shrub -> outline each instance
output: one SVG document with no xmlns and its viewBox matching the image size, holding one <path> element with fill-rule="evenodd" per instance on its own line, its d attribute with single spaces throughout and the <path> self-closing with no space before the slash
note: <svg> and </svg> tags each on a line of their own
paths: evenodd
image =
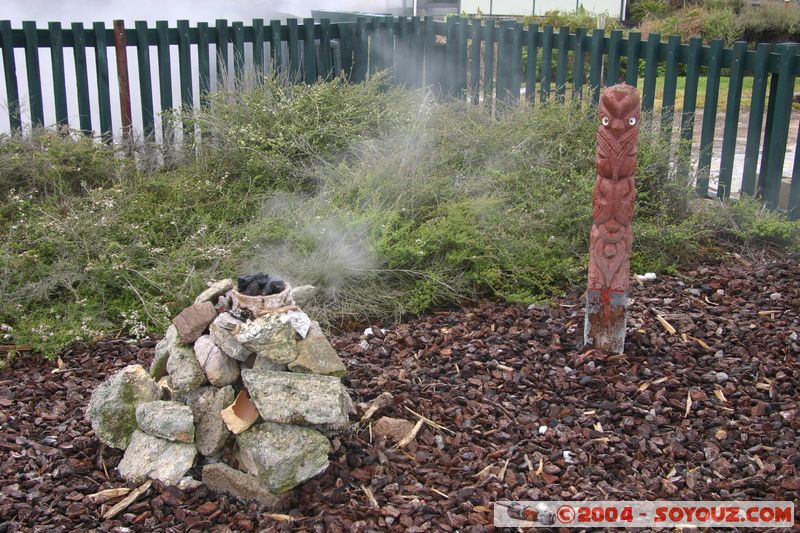
<svg viewBox="0 0 800 533">
<path fill-rule="evenodd" d="M 68 343 L 112 332 L 138 336 L 163 327 L 209 280 L 255 269 L 283 275 L 295 283 L 314 283 L 322 290 L 316 307 L 309 310 L 325 322 L 346 327 L 367 319 L 395 318 L 436 306 L 489 297 L 527 303 L 546 299 L 585 283 L 597 121 L 595 111 L 587 102 L 551 103 L 501 112 L 495 119 L 479 107 L 460 102 L 434 102 L 424 93 L 388 88 L 380 76 L 364 85 L 350 86 L 338 81 L 311 86 L 285 87 L 276 80 L 213 96 L 210 108 L 194 119 L 204 128 L 195 138 L 197 158 L 177 158 L 170 168 L 135 172 L 130 162 L 103 147 L 57 137 L 35 153 L 25 154 L 14 146 L 22 140 L 8 137 L 0 142 L 0 153 L 17 153 L 45 169 L 65 159 L 52 154 L 81 153 L 96 179 L 93 186 L 40 189 L 40 195 L 11 195 L 0 207 L 0 326 L 6 342 L 28 343 L 51 355 Z M 701 258 L 709 247 L 797 243 L 799 226 L 744 201 L 693 215 L 687 177 L 670 173 L 668 149 L 651 116 L 642 117 L 632 268 L 636 271 L 668 271 Z M 22 189 L 32 174 L 20 174 L 19 183 L 8 173 L 9 186 Z"/>
<path fill-rule="evenodd" d="M 572 33 L 578 28 L 585 28 L 589 30 L 597 28 L 597 14 L 588 12 L 582 5 L 577 12 L 557 10 L 553 10 L 547 11 L 543 17 L 535 16 L 524 16 L 522 25 L 526 26 L 530 24 L 551 25 L 555 28 L 568 27 Z M 610 31 L 619 27 L 618 21 L 610 17 L 606 18 L 605 30 Z"/>
<path fill-rule="evenodd" d="M 672 11 L 671 5 L 667 2 L 663 0 L 637 0 L 632 2 L 629 10 L 628 19 L 634 23 L 639 23 L 647 19 L 656 19 L 664 17 Z"/>
<path fill-rule="evenodd" d="M 800 8 L 793 6 L 787 6 L 775 4 L 766 4 L 759 7 L 745 11 L 739 19 L 739 30 L 742 38 L 752 43 L 769 42 L 800 42 Z"/>
<path fill-rule="evenodd" d="M 0 201 L 7 201 L 9 194 L 42 198 L 59 199 L 74 194 L 79 194 L 89 189 L 110 184 L 125 170 L 122 161 L 115 159 L 113 149 L 77 132 L 58 132 L 36 128 L 30 135 L 0 135 Z"/>
</svg>

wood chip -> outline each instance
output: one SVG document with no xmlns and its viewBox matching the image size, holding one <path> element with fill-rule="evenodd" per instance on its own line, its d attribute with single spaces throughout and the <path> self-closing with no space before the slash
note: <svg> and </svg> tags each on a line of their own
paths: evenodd
<svg viewBox="0 0 800 533">
<path fill-rule="evenodd" d="M 372 507 L 377 508 L 381 508 L 373 493 L 371 489 L 363 485 L 360 485 L 361 490 L 366 496 Z"/>
<path fill-rule="evenodd" d="M 387 392 L 383 392 L 377 397 L 371 401 L 360 420 L 362 424 L 371 418 L 378 410 L 391 404 L 395 400 L 391 393 Z"/>
<path fill-rule="evenodd" d="M 274 520 L 281 522 L 288 522 L 296 520 L 292 516 L 284 514 L 274 513 L 265 513 L 265 517 L 266 516 Z"/>
<path fill-rule="evenodd" d="M 118 514 L 124 510 L 136 500 L 140 496 L 150 488 L 152 484 L 152 480 L 148 480 L 137 488 L 128 494 L 128 496 L 119 502 L 103 514 L 102 518 L 105 520 L 113 518 Z"/>
<path fill-rule="evenodd" d="M 414 440 L 425 422 L 420 418 L 409 433 L 398 442 L 395 447 L 399 449 L 404 447 Z"/>
<path fill-rule="evenodd" d="M 92 504 L 98 504 L 127 495 L 132 490 L 127 487 L 120 487 L 118 488 L 107 489 L 85 496 Z"/>
<path fill-rule="evenodd" d="M 676 329 L 662 316 L 660 314 L 656 314 L 656 318 L 657 320 L 668 334 L 673 335 L 676 333 Z"/>
<path fill-rule="evenodd" d="M 456 432 L 449 429 L 425 417 L 414 411 L 406 406 L 403 407 L 407 410 L 416 416 L 427 424 L 433 428 L 448 432 L 452 434 L 452 435 L 456 435 Z"/>
<path fill-rule="evenodd" d="M 684 418 L 688 418 L 693 402 L 691 396 L 691 391 L 687 391 L 686 406 L 685 411 Z"/>
</svg>

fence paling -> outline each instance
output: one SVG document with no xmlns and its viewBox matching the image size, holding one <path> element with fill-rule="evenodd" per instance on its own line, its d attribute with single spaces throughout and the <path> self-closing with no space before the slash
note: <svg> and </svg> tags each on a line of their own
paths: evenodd
<svg viewBox="0 0 800 533">
<path fill-rule="evenodd" d="M 629 85 L 636 87 L 638 84 L 638 75 L 641 34 L 638 32 L 630 32 L 628 36 L 627 49 L 627 59 L 625 75 L 625 82 Z"/>
<path fill-rule="evenodd" d="M 549 97 L 551 89 L 552 75 L 552 61 L 553 27 L 545 24 L 542 39 L 542 62 L 541 69 L 542 71 L 540 87 L 540 101 L 545 102 Z"/>
<path fill-rule="evenodd" d="M 682 111 L 680 136 L 681 142 L 678 153 L 679 172 L 683 175 L 688 175 L 690 170 L 689 164 L 690 150 L 694 127 L 694 117 L 697 97 L 698 81 L 702 43 L 701 38 L 692 38 L 688 46 L 686 63 L 687 67 L 687 75 L 685 80 L 683 110 Z"/>
<path fill-rule="evenodd" d="M 66 80 L 64 64 L 62 28 L 60 22 L 49 22 L 48 29 L 51 39 L 50 47 L 53 78 L 53 90 L 55 109 L 55 115 L 56 123 L 60 125 L 66 125 L 68 122 L 68 112 L 66 90 Z"/>
<path fill-rule="evenodd" d="M 149 49 L 150 49 L 147 23 L 144 21 L 137 21 L 135 25 L 137 37 L 137 57 L 142 118 L 143 128 L 143 132 L 146 139 L 151 139 L 154 134 L 154 112 L 150 57 Z"/>
<path fill-rule="evenodd" d="M 98 101 L 101 135 L 106 142 L 113 142 L 113 132 L 111 108 L 108 63 L 107 52 L 108 42 L 104 23 L 96 21 L 93 25 L 95 40 L 95 57 L 97 77 L 98 95 Z"/>
<path fill-rule="evenodd" d="M 645 73 L 643 86 L 642 103 L 642 109 L 646 111 L 652 111 L 654 106 L 659 55 L 661 47 L 661 41 L 660 34 L 656 33 L 652 33 L 648 35 L 645 60 Z"/>
<path fill-rule="evenodd" d="M 478 104 L 482 98 L 489 104 L 494 97 L 507 104 L 518 104 L 524 75 L 526 101 L 548 100 L 554 83 L 558 100 L 566 99 L 566 86 L 572 77 L 572 98 L 581 98 L 584 83 L 588 83 L 592 102 L 596 103 L 602 83 L 613 84 L 622 79 L 635 86 L 639 81 L 639 63 L 645 64 L 641 103 L 646 111 L 654 107 L 659 66 L 665 64 L 660 123 L 664 139 L 671 139 L 679 69 L 687 69 L 677 164 L 680 172 L 689 173 L 700 67 L 708 68 L 699 150 L 697 192 L 704 197 L 708 192 L 721 69 L 730 68 L 717 193 L 720 199 L 731 195 L 733 166 L 744 76 L 752 74 L 753 83 L 740 194 L 761 194 L 770 207 L 778 205 L 795 75 L 800 71 L 796 45 L 785 45 L 776 53 L 766 44 L 748 52 L 745 42 L 726 50 L 718 40 L 705 48 L 697 37 L 684 46 L 675 35 L 662 44 L 659 34 L 650 34 L 644 42 L 638 32 L 612 31 L 608 38 L 598 29 L 589 36 L 580 28 L 573 34 L 564 26 L 555 34 L 552 26 L 524 28 L 515 21 L 470 20 L 453 17 L 442 23 L 429 18 L 357 17 L 356 22 L 331 24 L 328 20 L 319 21 L 289 19 L 286 24 L 254 18 L 251 25 L 218 19 L 212 27 L 203 22 L 192 28 L 182 19 L 173 30 L 162 20 L 152 29 L 139 20 L 133 30 L 108 29 L 100 22 L 87 31 L 78 22 L 63 30 L 57 22 L 41 30 L 32 22 L 24 22 L 21 29 L 12 29 L 9 21 L 0 21 L 0 40 L 10 129 L 21 128 L 15 48 L 24 51 L 30 124 L 67 123 L 69 118 L 63 48 L 73 48 L 79 128 L 92 133 L 86 45 L 94 48 L 100 137 L 109 142 L 113 131 L 110 101 L 107 48 L 115 45 L 121 104 L 126 83 L 122 82 L 128 61 L 122 43 L 136 47 L 144 137 L 152 138 L 155 120 L 149 51 L 154 45 L 158 60 L 158 82 L 162 114 L 173 109 L 170 48 L 177 46 L 180 106 L 188 110 L 194 106 L 193 77 L 199 76 L 199 105 L 208 105 L 205 96 L 211 91 L 210 45 L 215 45 L 217 85 L 222 87 L 229 78 L 238 85 L 246 76 L 245 48 L 252 45 L 252 70 L 257 74 L 266 71 L 265 43 L 269 43 L 271 62 L 277 70 L 287 65 L 291 80 L 311 83 L 342 73 L 352 81 L 361 81 L 370 74 L 388 68 L 392 80 L 410 86 L 436 86 L 448 94 Z M 53 104 L 45 111 L 42 93 L 39 57 L 40 48 L 49 48 L 53 79 Z M 795 169 L 789 191 L 789 207 L 797 213 L 799 171 Z M 197 46 L 198 73 L 191 72 L 191 46 Z M 172 142 L 166 119 L 162 120 L 164 142 Z M 769 105 L 765 107 L 768 77 L 771 76 Z M 122 103 L 123 130 L 130 124 Z M 229 65 L 229 44 L 233 50 L 233 65 Z M 762 143 L 762 122 L 766 110 L 766 123 Z M 447 44 L 437 43 L 439 35 Z"/>
<path fill-rule="evenodd" d="M 670 143 L 672 139 L 672 135 L 677 84 L 679 65 L 679 56 L 681 47 L 680 36 L 670 36 L 668 40 L 662 101 L 661 116 L 662 122 L 661 126 L 664 137 Z"/>
<path fill-rule="evenodd" d="M 593 104 L 597 105 L 599 101 L 600 88 L 602 84 L 603 52 L 604 42 L 604 32 L 600 29 L 594 29 L 592 35 L 590 53 L 590 67 L 589 84 L 591 88 L 591 99 Z"/>
<path fill-rule="evenodd" d="M 127 144 L 129 149 L 133 134 L 132 119 L 131 99 L 128 68 L 126 38 L 124 23 L 122 20 L 115 20 L 113 24 L 114 45 L 119 93 L 120 109 L 123 141 Z"/>
<path fill-rule="evenodd" d="M 757 46 L 755 54 L 755 65 L 750 106 L 750 115 L 748 123 L 747 136 L 743 169 L 741 193 L 753 196 L 756 191 L 756 174 L 762 130 L 762 122 L 764 111 L 768 73 L 768 60 L 771 49 L 771 45 L 763 43 Z"/>
<path fill-rule="evenodd" d="M 38 36 L 35 22 L 25 21 L 23 25 L 25 44 L 24 48 L 25 52 L 26 68 L 28 83 L 29 102 L 32 122 L 35 125 L 44 125 L 44 120 L 43 101 L 41 84 L 40 71 L 38 48 Z"/>
<path fill-rule="evenodd" d="M 586 31 L 582 28 L 578 28 L 576 31 L 574 48 L 573 53 L 573 98 L 581 98 L 583 93 L 584 76 L 585 56 L 584 49 L 586 37 Z"/>
<path fill-rule="evenodd" d="M 747 43 L 739 42 L 734 46 L 726 108 L 720 164 L 717 192 L 718 198 L 724 198 L 730 195 L 734 159 L 740 109 L 740 104 L 744 74 L 744 65 L 747 49 Z"/>
<path fill-rule="evenodd" d="M 556 81 L 556 94 L 559 99 L 563 101 L 565 95 L 565 91 L 567 80 L 567 75 L 568 57 L 567 48 L 569 33 L 569 28 L 562 26 L 559 31 L 557 42 L 557 48 L 558 54 L 557 58 Z"/>
<path fill-rule="evenodd" d="M 774 111 L 770 144 L 767 156 L 767 161 L 763 195 L 767 206 L 772 208 L 777 207 L 778 203 L 784 158 L 791 114 L 791 106 L 794 84 L 794 62 L 797 51 L 797 45 L 783 45 L 777 76 Z"/>
<path fill-rule="evenodd" d="M 618 83 L 620 76 L 622 40 L 622 30 L 615 30 L 611 32 L 611 37 L 609 38 L 608 53 L 608 64 L 606 85 L 610 86 Z"/>
<path fill-rule="evenodd" d="M 701 130 L 700 153 L 698 168 L 698 177 L 696 183 L 697 193 L 703 197 L 707 197 L 713 144 L 716 122 L 720 76 L 721 72 L 721 59 L 723 47 L 723 41 L 718 39 L 713 41 L 709 50 L 708 73 Z"/>
</svg>

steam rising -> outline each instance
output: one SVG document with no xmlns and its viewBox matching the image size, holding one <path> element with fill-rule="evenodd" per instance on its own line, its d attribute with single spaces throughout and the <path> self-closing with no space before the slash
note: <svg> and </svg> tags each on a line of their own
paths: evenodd
<svg viewBox="0 0 800 533">
<path fill-rule="evenodd" d="M 333 296 L 345 287 L 348 281 L 362 276 L 376 269 L 379 263 L 369 243 L 367 225 L 355 223 L 344 214 L 334 213 L 326 215 L 316 214 L 320 200 L 279 193 L 264 204 L 263 215 L 267 219 L 290 226 L 290 240 L 258 243 L 255 255 L 242 265 L 242 272 L 262 271 L 281 276 L 295 286 L 308 283 L 316 286 L 327 296 Z"/>
</svg>

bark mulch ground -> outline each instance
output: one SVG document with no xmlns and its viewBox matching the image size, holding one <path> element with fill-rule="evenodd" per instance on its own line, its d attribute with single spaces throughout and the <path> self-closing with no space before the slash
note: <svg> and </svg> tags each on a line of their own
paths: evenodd
<svg viewBox="0 0 800 533">
<path fill-rule="evenodd" d="M 63 367 L 34 356 L 23 356 L 0 376 L 0 531 L 28 530 L 199 531 L 307 530 L 314 531 L 480 531 L 491 529 L 492 502 L 497 499 L 553 499 L 792 500 L 800 504 L 798 388 L 800 381 L 800 267 L 796 261 L 780 260 L 747 265 L 742 262 L 707 267 L 633 286 L 626 355 L 611 357 L 579 352 L 584 313 L 577 293 L 546 307 L 525 307 L 489 303 L 470 309 L 436 313 L 366 339 L 358 333 L 333 339 L 349 370 L 348 383 L 361 415 L 365 404 L 387 390 L 395 401 L 375 414 L 417 420 L 416 412 L 446 429 L 424 425 L 414 441 L 398 450 L 391 443 L 371 442 L 369 426 L 334 439 L 329 470 L 297 490 L 280 516 L 209 493 L 203 487 L 187 492 L 157 484 L 113 520 L 102 520 L 101 513 L 116 502 L 95 503 L 86 496 L 106 488 L 126 486 L 114 469 L 123 453 L 99 445 L 83 415 L 91 391 L 112 372 L 134 362 L 149 364 L 155 341 L 106 340 L 62 354 Z"/>
</svg>

